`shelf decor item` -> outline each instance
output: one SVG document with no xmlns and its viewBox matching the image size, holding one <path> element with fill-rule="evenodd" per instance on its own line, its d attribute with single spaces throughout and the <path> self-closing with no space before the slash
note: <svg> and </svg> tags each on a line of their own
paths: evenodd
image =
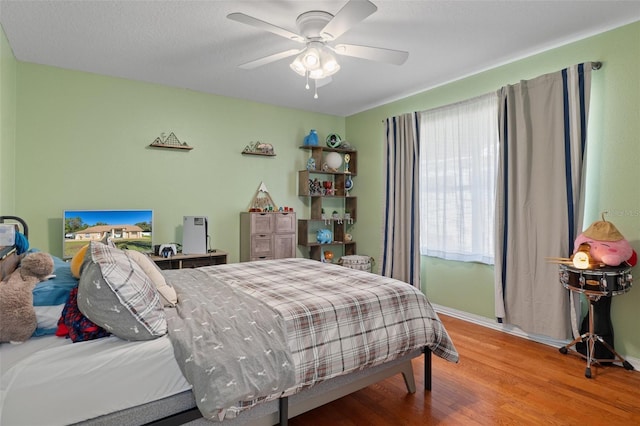
<svg viewBox="0 0 640 426">
<path fill-rule="evenodd" d="M 315 129 L 311 129 L 309 134 L 304 138 L 304 145 L 307 146 L 317 146 L 318 144 L 318 135 L 316 130 Z"/>
<path fill-rule="evenodd" d="M 252 200 L 249 207 L 249 212 L 271 212 L 278 211 L 278 208 L 273 200 L 270 196 L 267 188 L 263 181 L 261 183 Z"/>
<path fill-rule="evenodd" d="M 337 134 L 329 134 L 326 139 L 326 143 L 328 147 L 333 148 L 338 148 L 340 147 L 342 142 L 341 137 Z"/>
<path fill-rule="evenodd" d="M 258 142 L 252 142 L 243 149 L 242 154 L 249 155 L 272 156 L 276 155 L 272 144 L 256 141 Z"/>
<path fill-rule="evenodd" d="M 325 156 L 325 162 L 328 168 L 328 171 L 337 172 L 342 164 L 342 157 L 336 152 L 331 152 Z"/>
<path fill-rule="evenodd" d="M 322 244 L 326 244 L 331 243 L 333 238 L 332 231 L 328 229 L 324 228 L 323 229 L 319 229 L 316 234 L 316 238 L 318 243 Z"/>
<path fill-rule="evenodd" d="M 349 196 L 349 192 L 353 187 L 353 180 L 352 180 L 350 175 L 347 175 L 346 179 L 345 180 L 345 196 Z"/>
<path fill-rule="evenodd" d="M 176 136 L 172 131 L 166 138 L 164 133 L 161 133 L 161 136 L 156 138 L 149 146 L 156 148 L 177 149 L 186 150 L 190 150 L 194 149 L 185 142 L 180 142 Z"/>
<path fill-rule="evenodd" d="M 311 171 L 315 171 L 316 169 L 316 163 L 314 158 L 312 157 L 310 157 L 307 162 L 307 167 L 306 165 L 307 170 Z"/>
</svg>

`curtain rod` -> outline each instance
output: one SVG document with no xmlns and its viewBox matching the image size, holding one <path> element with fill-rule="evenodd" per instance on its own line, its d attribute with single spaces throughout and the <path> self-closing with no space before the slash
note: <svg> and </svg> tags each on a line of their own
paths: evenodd
<svg viewBox="0 0 640 426">
<path fill-rule="evenodd" d="M 595 62 L 591 62 L 591 66 L 592 70 L 596 71 L 602 68 L 602 62 L 598 61 L 593 61 Z M 386 121 L 384 120 L 380 121 L 383 123 Z"/>
</svg>

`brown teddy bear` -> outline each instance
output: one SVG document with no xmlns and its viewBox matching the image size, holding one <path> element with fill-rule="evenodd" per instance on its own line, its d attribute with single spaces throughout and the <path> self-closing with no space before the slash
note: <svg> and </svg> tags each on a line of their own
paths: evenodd
<svg viewBox="0 0 640 426">
<path fill-rule="evenodd" d="M 33 290 L 37 283 L 41 282 L 54 271 L 54 262 L 50 254 L 42 252 L 37 252 L 26 255 L 21 261 L 19 267 L 0 284 L 0 342 L 22 343 L 30 338 L 37 326 L 35 310 L 33 306 Z"/>
</svg>

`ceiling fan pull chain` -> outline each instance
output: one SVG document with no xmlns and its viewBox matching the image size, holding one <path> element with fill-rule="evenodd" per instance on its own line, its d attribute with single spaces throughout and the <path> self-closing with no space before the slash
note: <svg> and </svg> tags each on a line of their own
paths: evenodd
<svg viewBox="0 0 640 426">
<path fill-rule="evenodd" d="M 306 75 L 306 85 L 305 87 L 308 91 L 310 87 L 309 84 L 309 71 L 307 71 L 305 75 Z"/>
<path fill-rule="evenodd" d="M 317 80 L 314 79 L 314 99 L 318 99 L 317 86 Z"/>
</svg>

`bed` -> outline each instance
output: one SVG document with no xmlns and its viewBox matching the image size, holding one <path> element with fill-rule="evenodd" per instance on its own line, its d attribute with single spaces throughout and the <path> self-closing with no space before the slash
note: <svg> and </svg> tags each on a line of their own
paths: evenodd
<svg viewBox="0 0 640 426">
<path fill-rule="evenodd" d="M 14 425 L 61 424 L 211 424 L 216 421 L 226 425 L 244 424 L 263 425 L 286 424 L 287 419 L 395 374 L 403 374 L 408 392 L 416 392 L 411 360 L 424 355 L 426 390 L 431 388 L 431 354 L 456 363 L 459 357 L 444 327 L 424 295 L 408 284 L 374 274 L 306 259 L 293 258 L 212 266 L 190 269 L 160 271 L 166 283 L 175 290 L 179 302 L 173 307 L 162 307 L 167 329 L 150 339 L 131 341 L 114 335 L 75 343 L 53 335 L 33 337 L 21 345 L 0 343 L 0 424 Z M 91 243 L 97 251 L 106 250 L 100 243 Z M 85 276 L 90 275 L 84 268 L 79 281 L 81 287 Z M 115 249 L 109 249 L 109 256 L 122 255 Z M 57 264 L 56 275 L 66 266 Z"/>
</svg>

